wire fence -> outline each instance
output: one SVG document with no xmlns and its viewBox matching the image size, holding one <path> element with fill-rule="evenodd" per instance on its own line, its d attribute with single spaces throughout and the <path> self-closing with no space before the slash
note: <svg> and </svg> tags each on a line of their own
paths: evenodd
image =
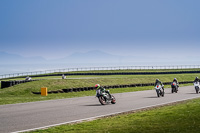
<svg viewBox="0 0 200 133">
<path fill-rule="evenodd" d="M 56 73 L 74 72 L 83 71 L 87 71 L 104 70 L 148 70 L 153 69 L 151 70 L 156 69 L 189 69 L 200 68 L 200 65 L 174 65 L 170 66 L 123 66 L 107 67 L 90 67 L 74 68 L 57 69 L 52 70 L 36 71 L 32 72 L 28 72 L 18 73 L 8 74 L 0 75 L 0 79 L 9 78 L 24 76 L 39 75 L 43 74 Z"/>
</svg>

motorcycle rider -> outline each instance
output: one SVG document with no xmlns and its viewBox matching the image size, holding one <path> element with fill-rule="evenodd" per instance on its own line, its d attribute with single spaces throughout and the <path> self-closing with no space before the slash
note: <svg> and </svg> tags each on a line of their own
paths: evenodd
<svg viewBox="0 0 200 133">
<path fill-rule="evenodd" d="M 158 79 L 156 79 L 156 81 L 154 85 L 155 87 L 158 83 L 159 84 L 163 87 L 162 88 L 164 92 L 164 86 L 162 82 Z"/>
<path fill-rule="evenodd" d="M 25 79 L 25 81 L 30 81 L 31 79 L 31 77 L 27 76 Z"/>
<path fill-rule="evenodd" d="M 199 78 L 197 76 L 194 81 L 195 82 L 200 82 Z"/>
<path fill-rule="evenodd" d="M 177 92 L 178 90 L 179 84 L 177 79 L 175 77 L 173 81 L 174 82 L 176 82 L 177 86 Z"/>
<path fill-rule="evenodd" d="M 111 93 L 110 95 L 109 91 L 105 90 L 106 89 L 102 87 L 98 84 L 96 84 L 95 87 L 98 91 L 99 88 L 101 94 L 104 92 L 108 94 L 110 98 L 112 98 Z"/>
<path fill-rule="evenodd" d="M 62 79 L 66 79 L 66 77 L 63 73 L 62 78 Z"/>
</svg>

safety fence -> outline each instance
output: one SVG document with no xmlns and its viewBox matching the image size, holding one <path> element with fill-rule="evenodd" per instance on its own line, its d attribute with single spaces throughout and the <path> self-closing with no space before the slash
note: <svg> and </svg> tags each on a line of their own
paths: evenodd
<svg viewBox="0 0 200 133">
<path fill-rule="evenodd" d="M 32 78 L 37 77 L 58 76 L 62 77 L 63 75 L 64 74 L 64 76 L 72 76 L 73 74 L 73 76 L 77 75 L 75 76 L 80 75 L 78 76 L 83 75 L 87 76 L 90 75 L 102 75 L 100 76 L 107 75 L 149 75 L 164 74 L 184 74 L 188 73 L 186 74 L 193 73 L 200 73 L 200 71 L 176 71 L 172 72 L 111 72 L 107 73 L 101 72 L 102 73 L 97 72 L 89 73 L 70 73 L 56 74 L 51 74 L 35 75 L 31 76 Z M 25 76 L 21 76 L 21 78 L 27 77 Z M 10 77 L 12 78 L 8 78 L 11 79 L 16 77 Z M 22 81 L 18 81 L 20 82 L 24 82 L 23 79 Z M 8 82 L 13 82 L 11 81 L 6 81 Z M 5 81 L 0 81 L 3 82 Z M 9 83 L 11 84 L 13 83 Z"/>
<path fill-rule="evenodd" d="M 96 88 L 94 87 L 84 87 L 80 88 L 73 88 L 63 89 L 55 91 L 50 91 L 48 92 L 49 94 L 54 93 L 60 93 L 75 92 L 84 91 L 93 90 Z M 43 79 L 40 79 L 36 80 L 22 80 L 6 81 L 1 81 L 1 89 L 7 88 L 9 87 L 23 83 L 25 83 L 35 81 L 41 80 Z M 143 83 L 139 84 L 133 84 L 119 85 L 103 86 L 105 89 L 108 89 L 113 88 L 111 89 L 120 88 L 135 87 L 149 86 L 153 86 L 155 84 L 153 83 Z M 179 82 L 179 84 L 184 84 L 193 83 L 193 81 L 186 81 L 182 82 Z M 173 82 L 166 82 L 162 83 L 165 85 L 169 85 Z M 40 94 L 40 92 L 32 92 L 35 94 Z"/>
<path fill-rule="evenodd" d="M 90 67 L 74 68 L 57 69 L 52 70 L 36 71 L 32 72 L 28 72 L 18 73 L 8 74 L 0 75 L 0 80 L 2 79 L 16 77 L 26 76 L 39 75 L 53 73 L 58 73 L 73 72 L 84 71 L 88 71 L 105 70 L 142 70 L 159 69 L 185 69 L 200 68 L 200 65 L 172 65 L 166 66 L 166 65 L 164 66 L 123 66 L 107 67 Z"/>
<path fill-rule="evenodd" d="M 16 80 L 12 81 L 1 81 L 1 89 L 8 88 L 9 87 L 23 83 L 25 83 L 35 81 L 39 81 L 37 80 Z M 41 80 L 40 78 L 39 80 Z"/>
<path fill-rule="evenodd" d="M 95 90 L 95 87 L 82 87 L 78 88 L 71 88 L 63 89 L 52 91 L 48 91 L 48 94 L 57 93 L 64 93 L 75 92 L 86 91 Z M 131 84 L 117 85 L 103 86 L 105 89 L 114 89 L 121 88 L 136 87 L 150 86 L 154 86 L 154 83 L 144 83 L 142 84 Z M 184 84 L 193 83 L 193 81 L 185 81 L 183 82 L 179 82 L 179 84 Z M 162 83 L 165 85 L 171 85 L 172 82 L 164 82 L 166 83 Z M 34 94 L 41 94 L 41 92 L 31 92 Z"/>
<path fill-rule="evenodd" d="M 112 72 L 107 73 L 101 72 L 103 73 L 94 72 L 96 73 L 71 73 L 55 74 L 41 75 L 37 75 L 31 77 L 39 77 L 54 76 L 62 76 L 63 74 L 67 76 L 74 75 L 148 75 L 163 74 L 177 74 L 192 73 L 200 73 L 200 71 L 176 71 L 174 72 L 114 72 L 110 73 Z"/>
</svg>

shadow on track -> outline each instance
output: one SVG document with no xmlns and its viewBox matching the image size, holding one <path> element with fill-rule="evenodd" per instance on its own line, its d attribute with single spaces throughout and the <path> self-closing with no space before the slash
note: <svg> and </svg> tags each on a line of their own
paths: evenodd
<svg viewBox="0 0 200 133">
<path fill-rule="evenodd" d="M 81 105 L 84 106 L 104 106 L 100 104 L 91 104 L 89 105 Z"/>
<path fill-rule="evenodd" d="M 85 105 L 81 105 L 84 106 L 105 106 L 114 105 L 116 104 L 113 104 L 109 103 L 104 105 L 99 104 L 95 104 Z"/>
<path fill-rule="evenodd" d="M 159 98 L 156 96 L 151 96 L 149 97 L 143 97 L 146 98 Z"/>
<path fill-rule="evenodd" d="M 192 93 L 185 93 L 188 94 L 197 94 L 198 95 L 195 91 L 194 93 L 190 92 Z"/>
</svg>

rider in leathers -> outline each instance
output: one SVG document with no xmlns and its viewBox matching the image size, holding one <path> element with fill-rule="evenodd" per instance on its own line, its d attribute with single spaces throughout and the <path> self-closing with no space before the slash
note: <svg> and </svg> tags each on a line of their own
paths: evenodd
<svg viewBox="0 0 200 133">
<path fill-rule="evenodd" d="M 106 89 L 102 87 L 98 84 L 96 84 L 95 87 L 98 91 L 99 88 L 101 95 L 104 91 L 105 92 L 111 97 L 109 98 L 112 98 L 111 93 L 110 95 L 109 91 L 105 90 Z"/>
<path fill-rule="evenodd" d="M 179 84 L 177 79 L 175 77 L 173 81 L 174 82 L 176 82 L 177 86 L 177 92 L 178 90 Z"/>
<path fill-rule="evenodd" d="M 164 92 L 164 86 L 162 82 L 158 79 L 156 79 L 156 81 L 154 85 L 155 87 L 158 83 L 159 84 L 163 87 L 162 88 Z"/>
<path fill-rule="evenodd" d="M 197 76 L 194 81 L 195 82 L 200 82 L 199 78 Z"/>
</svg>

